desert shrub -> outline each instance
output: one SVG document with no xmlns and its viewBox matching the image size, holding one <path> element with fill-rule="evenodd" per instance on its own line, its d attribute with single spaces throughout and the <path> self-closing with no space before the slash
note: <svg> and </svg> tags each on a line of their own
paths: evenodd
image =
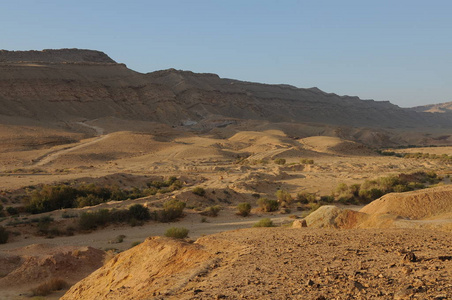
<svg viewBox="0 0 452 300">
<path fill-rule="evenodd" d="M 8 240 L 9 236 L 9 232 L 2 226 L 0 226 L 0 244 L 5 244 Z"/>
<path fill-rule="evenodd" d="M 81 196 L 77 197 L 75 201 L 75 205 L 79 208 L 81 208 L 87 206 L 92 206 L 97 205 L 104 202 L 104 200 L 92 194 L 88 194 L 87 196 Z"/>
<path fill-rule="evenodd" d="M 165 231 L 165 236 L 168 237 L 180 239 L 182 239 L 188 236 L 188 234 L 189 230 L 183 227 L 172 227 Z"/>
<path fill-rule="evenodd" d="M 28 204 L 26 207 L 27 210 L 32 213 L 39 213 L 46 212 L 63 208 L 70 208 L 74 206 L 73 200 L 74 200 L 76 195 L 76 191 L 74 188 L 64 185 L 55 185 L 57 186 L 44 185 L 41 190 L 36 190 L 32 193 Z"/>
<path fill-rule="evenodd" d="M 282 158 L 276 158 L 274 161 L 274 163 L 280 165 L 284 165 L 286 163 L 286 159 Z"/>
<path fill-rule="evenodd" d="M 393 176 L 389 176 L 387 177 L 381 177 L 377 180 L 379 188 L 381 189 L 383 193 L 388 193 L 393 191 L 393 187 L 399 184 L 399 181 L 397 177 Z"/>
<path fill-rule="evenodd" d="M 32 294 L 35 296 L 44 296 L 48 295 L 54 291 L 62 290 L 68 287 L 69 286 L 65 280 L 58 278 L 52 278 L 32 290 Z"/>
<path fill-rule="evenodd" d="M 343 183 L 341 183 L 336 187 L 335 192 L 338 194 L 340 194 L 348 192 L 348 188 L 347 184 Z"/>
<path fill-rule="evenodd" d="M 251 205 L 248 203 L 244 202 L 237 205 L 238 215 L 245 217 L 249 215 L 251 210 Z"/>
<path fill-rule="evenodd" d="M 282 190 L 278 190 L 275 194 L 277 198 L 280 203 L 284 202 L 288 204 L 293 200 L 292 196 L 286 191 Z"/>
<path fill-rule="evenodd" d="M 297 194 L 296 200 L 301 203 L 304 204 L 305 204 L 317 201 L 316 200 L 316 196 L 314 193 L 300 192 Z"/>
<path fill-rule="evenodd" d="M 377 188 L 373 188 L 369 189 L 361 189 L 359 193 L 359 197 L 360 196 L 362 200 L 367 201 L 372 201 L 379 198 L 384 195 L 383 191 Z"/>
<path fill-rule="evenodd" d="M 7 213 L 11 216 L 19 214 L 19 212 L 17 208 L 13 207 L 7 207 L 6 209 Z"/>
<path fill-rule="evenodd" d="M 205 188 L 200 187 L 196 187 L 192 190 L 193 194 L 200 196 L 204 196 L 206 192 L 204 189 Z"/>
<path fill-rule="evenodd" d="M 334 200 L 334 196 L 330 195 L 325 195 L 320 197 L 320 202 L 325 203 L 332 203 Z"/>
<path fill-rule="evenodd" d="M 258 205 L 261 210 L 265 212 L 270 212 L 278 210 L 279 206 L 279 203 L 275 200 L 270 200 L 267 198 L 261 198 L 257 200 Z"/>
<path fill-rule="evenodd" d="M 393 191 L 399 193 L 406 192 L 411 190 L 407 185 L 399 184 L 395 186 L 394 185 Z"/>
<path fill-rule="evenodd" d="M 185 202 L 182 202 L 174 199 L 166 202 L 164 204 L 163 210 L 160 210 L 157 214 L 157 220 L 161 222 L 169 222 L 176 219 L 181 217 L 183 214 L 183 209 L 185 208 L 186 204 Z"/>
<path fill-rule="evenodd" d="M 274 227 L 274 225 L 271 219 L 269 218 L 264 218 L 260 220 L 254 224 L 253 223 L 253 227 Z"/>
<path fill-rule="evenodd" d="M 143 194 L 147 196 L 149 196 L 157 194 L 157 192 L 160 190 L 156 188 L 151 186 L 152 187 L 146 188 L 148 189 L 143 190 Z"/>
<path fill-rule="evenodd" d="M 97 228 L 98 226 L 102 226 L 108 223 L 111 219 L 110 212 L 106 209 L 102 209 L 94 212 L 86 212 L 81 214 L 79 220 L 79 228 L 82 230 L 89 230 Z"/>
<path fill-rule="evenodd" d="M 128 212 L 129 210 L 130 217 L 134 218 L 137 220 L 141 220 L 146 221 L 144 220 L 149 220 L 151 216 L 150 215 L 149 209 L 140 204 L 136 204 L 129 207 Z"/>
<path fill-rule="evenodd" d="M 218 216 L 218 214 L 221 209 L 222 208 L 218 205 L 214 205 L 216 206 L 211 206 L 206 208 L 206 209 L 201 212 L 201 215 L 207 216 L 214 217 Z"/>
<path fill-rule="evenodd" d="M 314 164 L 314 160 L 310 159 L 302 158 L 301 160 L 300 158 L 300 163 L 303 164 Z"/>
<path fill-rule="evenodd" d="M 322 206 L 320 205 L 322 204 L 316 203 L 309 203 L 308 206 L 310 210 L 309 209 L 309 213 L 311 213 L 315 211 Z"/>
</svg>

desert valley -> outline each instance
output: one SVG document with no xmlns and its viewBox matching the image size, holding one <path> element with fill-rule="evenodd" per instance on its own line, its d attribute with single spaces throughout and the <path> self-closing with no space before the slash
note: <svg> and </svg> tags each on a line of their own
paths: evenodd
<svg viewBox="0 0 452 300">
<path fill-rule="evenodd" d="M 143 74 L 133 71 L 100 51 L 73 49 L 35 51 L 0 51 L 0 299 L 425 299 L 452 299 L 452 103 L 448 103 L 403 109 L 387 101 L 362 100 L 357 97 L 326 93 L 315 87 L 305 89 L 287 85 L 271 85 L 221 78 L 214 74 L 202 74 L 172 69 Z"/>
</svg>

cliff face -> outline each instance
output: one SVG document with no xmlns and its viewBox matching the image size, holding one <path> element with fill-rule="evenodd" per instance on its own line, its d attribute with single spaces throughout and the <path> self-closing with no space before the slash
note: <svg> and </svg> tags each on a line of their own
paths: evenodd
<svg viewBox="0 0 452 300">
<path fill-rule="evenodd" d="M 186 123 L 197 123 L 213 119 L 259 120 L 273 122 L 310 123 L 360 127 L 389 128 L 452 127 L 452 118 L 436 116 L 432 114 L 403 109 L 388 102 L 364 101 L 358 98 L 325 93 L 316 88 L 302 89 L 287 85 L 272 85 L 253 83 L 221 78 L 214 74 L 197 74 L 185 71 L 167 70 L 144 74 L 132 71 L 124 65 L 116 63 L 102 52 L 88 50 L 65 49 L 61 50 L 25 51 L 0 51 L 0 115 L 30 118 L 37 120 L 67 122 L 111 116 L 124 119 L 162 122 L 171 125 L 180 125 Z"/>
</svg>

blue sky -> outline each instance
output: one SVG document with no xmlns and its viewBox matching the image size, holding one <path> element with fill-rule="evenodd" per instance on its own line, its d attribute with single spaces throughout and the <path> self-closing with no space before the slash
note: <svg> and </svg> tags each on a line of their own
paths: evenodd
<svg viewBox="0 0 452 300">
<path fill-rule="evenodd" d="M 0 48 L 8 50 L 35 50 L 64 48 L 100 49 L 117 61 L 127 64 L 129 68 L 143 73 L 170 68 L 215 73 L 222 77 L 266 83 L 283 83 L 303 87 L 318 87 L 325 91 L 345 95 L 356 95 L 363 99 L 388 100 L 403 107 L 452 101 L 452 1 L 381 0 L 377 1 L 321 1 L 212 0 L 108 1 L 48 1 L 17 0 L 0 2 Z"/>
</svg>

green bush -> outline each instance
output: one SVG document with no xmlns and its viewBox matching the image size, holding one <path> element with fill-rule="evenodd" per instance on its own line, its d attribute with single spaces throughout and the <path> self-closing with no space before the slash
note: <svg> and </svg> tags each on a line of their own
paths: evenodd
<svg viewBox="0 0 452 300">
<path fill-rule="evenodd" d="M 280 165 L 284 165 L 286 163 L 286 159 L 282 158 L 276 158 L 274 161 L 274 163 Z"/>
<path fill-rule="evenodd" d="M 92 194 L 88 194 L 87 196 L 81 196 L 77 197 L 75 201 L 75 205 L 79 208 L 82 208 L 88 206 L 92 206 L 97 205 L 104 202 L 104 200 Z"/>
<path fill-rule="evenodd" d="M 195 195 L 202 196 L 204 196 L 206 192 L 202 187 L 195 187 L 192 191 Z"/>
<path fill-rule="evenodd" d="M 290 203 L 293 199 L 291 195 L 286 191 L 282 190 L 278 190 L 275 195 L 280 203 L 286 202 L 284 203 L 290 204 Z"/>
<path fill-rule="evenodd" d="M 161 222 L 169 222 L 179 218 L 182 217 L 183 213 L 183 209 L 185 208 L 186 204 L 185 202 L 182 202 L 174 199 L 166 202 L 164 204 L 163 210 L 160 210 L 157 214 L 157 220 Z"/>
<path fill-rule="evenodd" d="M 4 244 L 8 241 L 9 235 L 9 233 L 4 227 L 0 226 L 0 244 Z"/>
<path fill-rule="evenodd" d="M 58 185 L 56 186 L 44 185 L 41 190 L 35 190 L 32 194 L 28 204 L 26 207 L 27 210 L 32 213 L 39 213 L 46 212 L 63 208 L 70 208 L 74 206 L 73 202 L 76 196 L 76 191 L 74 188 L 64 185 Z"/>
<path fill-rule="evenodd" d="M 11 216 L 19 214 L 19 212 L 17 208 L 13 207 L 7 207 L 6 209 L 7 213 Z"/>
<path fill-rule="evenodd" d="M 305 164 L 314 164 L 314 160 L 310 159 L 308 159 L 302 158 L 301 160 L 300 158 L 300 163 Z"/>
<path fill-rule="evenodd" d="M 202 210 L 201 215 L 207 216 L 214 217 L 218 216 L 218 214 L 221 209 L 222 208 L 218 205 L 214 205 L 216 206 L 207 207 L 203 212 Z"/>
<path fill-rule="evenodd" d="M 238 204 L 237 209 L 238 209 L 238 213 L 237 214 L 241 216 L 245 217 L 249 215 L 251 210 L 251 205 L 248 203 L 245 202 L 243 203 Z"/>
<path fill-rule="evenodd" d="M 253 225 L 253 227 L 274 227 L 274 225 L 271 219 L 267 218 L 264 218 L 262 219 Z"/>
<path fill-rule="evenodd" d="M 165 231 L 165 236 L 168 237 L 180 239 L 186 238 L 188 236 L 189 230 L 183 227 L 172 227 Z"/>
<path fill-rule="evenodd" d="M 304 204 L 306 204 L 317 201 L 316 200 L 316 196 L 314 193 L 300 192 L 297 194 L 296 200 L 301 203 Z"/>
<path fill-rule="evenodd" d="M 257 202 L 260 209 L 265 212 L 270 212 L 278 210 L 279 206 L 279 203 L 275 200 L 270 200 L 267 198 L 259 198 Z"/>
<path fill-rule="evenodd" d="M 135 205 L 130 206 L 128 210 L 131 218 L 135 218 L 136 220 L 140 220 L 144 221 L 149 220 L 151 216 L 150 215 L 149 209 L 140 204 L 135 204 Z"/>
</svg>

